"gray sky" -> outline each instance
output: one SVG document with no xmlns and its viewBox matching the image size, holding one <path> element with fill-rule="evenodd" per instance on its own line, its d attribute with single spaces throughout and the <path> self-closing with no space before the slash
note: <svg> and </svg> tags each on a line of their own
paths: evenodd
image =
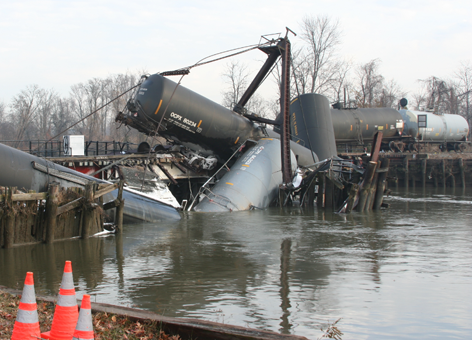
<svg viewBox="0 0 472 340">
<path fill-rule="evenodd" d="M 261 35 L 285 31 L 286 26 L 297 32 L 304 15 L 327 15 L 338 22 L 343 35 L 339 53 L 355 63 L 364 63 L 377 58 L 381 60 L 380 72 L 388 79 L 394 79 L 406 91 L 415 92 L 419 85 L 416 81 L 430 76 L 449 77 L 459 68 L 461 62 L 472 60 L 472 2 L 460 0 L 438 1 L 433 0 L 423 1 L 324 0 L 260 1 L 177 1 L 143 0 L 134 2 L 117 0 L 112 1 L 0 0 L 0 102 L 7 103 L 28 85 L 36 84 L 45 89 L 54 89 L 62 96 L 68 96 L 70 86 L 96 77 L 103 78 L 111 74 L 146 71 L 152 73 L 188 66 L 211 54 L 234 48 L 258 43 Z M 226 61 L 197 68 L 182 81 L 184 85 L 220 103 L 224 84 L 221 77 Z M 244 57 L 246 62 L 260 62 L 266 58 L 262 52 L 255 51 Z M 300 44 L 298 37 L 291 37 L 292 45 Z M 272 89 L 264 89 L 266 97 Z"/>
</svg>

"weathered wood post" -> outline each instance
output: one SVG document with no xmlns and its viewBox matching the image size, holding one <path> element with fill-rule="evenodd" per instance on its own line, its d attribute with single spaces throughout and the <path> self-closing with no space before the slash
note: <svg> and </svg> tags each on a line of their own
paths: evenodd
<svg viewBox="0 0 472 340">
<path fill-rule="evenodd" d="M 427 159 L 424 159 L 421 161 L 422 165 L 421 167 L 422 171 L 422 188 L 425 189 L 426 185 L 427 163 Z"/>
<path fill-rule="evenodd" d="M 409 161 L 407 157 L 405 157 L 404 160 L 404 164 L 405 180 L 404 179 L 405 185 L 405 187 L 408 191 L 409 185 Z"/>
<path fill-rule="evenodd" d="M 445 161 L 444 159 L 442 160 L 441 161 L 442 176 L 443 182 L 443 188 L 445 191 L 446 185 L 446 172 L 445 165 Z"/>
<path fill-rule="evenodd" d="M 88 182 L 85 186 L 85 202 L 84 215 L 82 229 L 82 233 L 81 237 L 85 239 L 89 237 L 90 236 L 90 232 L 94 218 L 93 210 L 94 210 L 93 204 L 93 200 L 94 194 L 93 189 L 94 187 L 93 182 Z"/>
<path fill-rule="evenodd" d="M 318 176 L 318 188 L 317 203 L 317 207 L 319 208 L 323 208 L 325 204 L 324 205 L 325 197 L 325 179 L 326 175 L 325 172 L 319 172 L 317 176 Z"/>
<path fill-rule="evenodd" d="M 46 243 L 50 244 L 54 242 L 56 226 L 56 219 L 58 203 L 59 184 L 54 182 L 49 184 L 48 195 L 46 206 Z"/>
<path fill-rule="evenodd" d="M 459 166 L 461 181 L 461 185 L 463 190 L 465 190 L 466 186 L 465 178 L 465 174 L 464 163 L 463 158 L 459 158 L 458 163 L 459 161 Z"/>
<path fill-rule="evenodd" d="M 375 198 L 375 196 L 377 191 L 378 183 L 379 172 L 378 171 L 380 167 L 381 161 L 378 161 L 378 165 L 376 168 L 373 179 L 371 183 L 370 188 L 367 195 L 367 199 L 365 209 L 365 211 L 372 211 Z"/>
<path fill-rule="evenodd" d="M 306 199 L 305 200 L 304 205 L 308 207 L 314 207 L 315 193 L 316 178 L 314 178 L 311 182 L 307 189 L 307 193 L 306 194 L 308 198 Z"/>
<path fill-rule="evenodd" d="M 333 182 L 329 176 L 325 176 L 325 202 L 324 207 L 327 209 L 333 209 L 334 207 L 334 194 L 335 186 Z"/>
<path fill-rule="evenodd" d="M 356 208 L 357 211 L 362 212 L 365 210 L 368 196 L 373 178 L 375 174 L 375 170 L 377 166 L 377 162 L 369 161 L 369 163 L 364 174 L 364 178 L 361 184 L 359 199 L 358 204 Z"/>
<path fill-rule="evenodd" d="M 4 244 L 4 236 L 5 232 L 4 227 L 0 222 L 0 249 Z M 2 220 L 5 215 L 5 212 L 4 207 L 0 207 L 0 220 Z"/>
<path fill-rule="evenodd" d="M 375 193 L 375 195 L 373 207 L 374 210 L 378 210 L 380 209 L 383 202 L 383 196 L 386 189 L 387 182 L 386 180 L 389 167 L 390 163 L 390 159 L 386 158 L 383 158 L 381 162 L 380 168 L 380 172 L 378 176 L 378 180 L 377 189 Z"/>
<path fill-rule="evenodd" d="M 456 184 L 455 178 L 453 172 L 451 171 L 448 177 L 452 178 L 451 179 L 451 187 L 454 188 L 455 188 Z"/>
<path fill-rule="evenodd" d="M 16 188 L 8 187 L 10 188 L 5 188 L 5 214 L 6 222 L 5 220 L 4 241 L 4 248 L 11 248 L 14 243 L 15 229 L 14 231 L 15 223 L 15 213 L 13 209 L 12 194 Z"/>
<path fill-rule="evenodd" d="M 117 205 L 115 218 L 116 224 L 116 229 L 117 233 L 122 231 L 123 223 L 124 200 L 122 197 L 124 184 L 123 180 L 120 180 L 119 184 L 117 200 L 119 201 L 119 204 Z"/>
<path fill-rule="evenodd" d="M 354 207 L 354 206 L 357 196 L 359 188 L 359 185 L 355 183 L 353 183 L 350 189 L 349 196 L 346 209 L 346 213 L 351 213 Z"/>
</svg>

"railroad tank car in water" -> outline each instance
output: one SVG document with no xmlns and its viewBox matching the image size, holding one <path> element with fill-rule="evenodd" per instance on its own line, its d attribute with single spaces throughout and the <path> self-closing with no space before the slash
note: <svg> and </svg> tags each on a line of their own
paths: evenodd
<svg viewBox="0 0 472 340">
<path fill-rule="evenodd" d="M 291 134 L 292 140 L 312 150 L 318 155 L 319 159 L 327 159 L 336 156 L 336 145 L 332 121 L 331 118 L 329 100 L 324 96 L 319 94 L 309 93 L 295 98 L 290 105 L 290 118 Z"/>
</svg>

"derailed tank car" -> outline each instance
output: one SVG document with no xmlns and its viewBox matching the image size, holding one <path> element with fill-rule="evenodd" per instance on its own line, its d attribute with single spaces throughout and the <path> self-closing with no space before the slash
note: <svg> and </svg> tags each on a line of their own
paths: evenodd
<svg viewBox="0 0 472 340">
<path fill-rule="evenodd" d="M 258 139 L 264 136 L 262 129 L 251 121 L 212 101 L 158 74 L 153 74 L 144 80 L 134 97 L 128 102 L 128 110 L 133 113 L 132 117 L 120 116 L 117 119 L 149 135 L 156 133 L 167 138 L 204 154 L 214 153 L 223 159 L 227 159 L 246 139 Z"/>
</svg>

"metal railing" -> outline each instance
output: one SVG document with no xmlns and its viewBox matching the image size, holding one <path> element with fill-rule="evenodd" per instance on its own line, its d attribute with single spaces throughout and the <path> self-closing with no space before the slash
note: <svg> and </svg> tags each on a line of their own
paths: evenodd
<svg viewBox="0 0 472 340">
<path fill-rule="evenodd" d="M 59 140 L 23 140 L 19 141 L 13 140 L 6 140 L 0 141 L 1 143 L 6 145 L 39 157 L 64 157 L 63 139 Z M 103 142 L 99 141 L 86 141 L 84 144 L 84 156 L 107 155 L 114 155 L 126 153 L 137 150 L 137 144 L 128 142 L 108 141 Z"/>
</svg>

